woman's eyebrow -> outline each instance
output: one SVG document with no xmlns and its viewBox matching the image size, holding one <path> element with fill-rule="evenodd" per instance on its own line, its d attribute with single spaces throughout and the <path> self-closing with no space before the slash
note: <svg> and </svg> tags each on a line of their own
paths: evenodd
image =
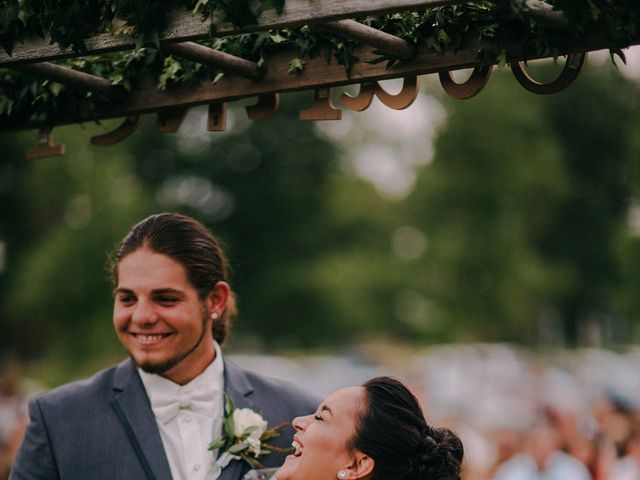
<svg viewBox="0 0 640 480">
<path fill-rule="evenodd" d="M 323 405 L 321 409 L 321 411 L 326 411 L 331 415 L 333 416 L 333 413 L 331 409 L 327 405 Z"/>
</svg>

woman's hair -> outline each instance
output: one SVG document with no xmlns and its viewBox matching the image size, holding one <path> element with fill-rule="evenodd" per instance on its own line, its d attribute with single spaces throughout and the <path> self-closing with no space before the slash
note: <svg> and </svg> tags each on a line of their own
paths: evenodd
<svg viewBox="0 0 640 480">
<path fill-rule="evenodd" d="M 356 422 L 356 432 L 348 447 L 357 449 L 372 458 L 376 464 L 370 480 L 460 480 L 463 446 L 461 440 L 449 429 L 432 427 L 427 424 L 417 399 L 402 383 L 390 377 L 376 377 L 364 384 L 365 394 L 365 405 Z"/>
<path fill-rule="evenodd" d="M 184 266 L 189 281 L 197 291 L 202 302 L 220 280 L 227 282 L 229 269 L 227 261 L 217 240 L 204 226 L 192 218 L 174 213 L 162 213 L 150 216 L 133 226 L 118 246 L 111 260 L 111 274 L 114 285 L 118 284 L 118 263 L 128 255 L 144 247 L 156 253 L 165 255 Z M 230 333 L 231 319 L 236 313 L 235 298 L 233 293 L 222 316 L 213 322 L 212 331 L 213 337 L 221 345 Z"/>
</svg>

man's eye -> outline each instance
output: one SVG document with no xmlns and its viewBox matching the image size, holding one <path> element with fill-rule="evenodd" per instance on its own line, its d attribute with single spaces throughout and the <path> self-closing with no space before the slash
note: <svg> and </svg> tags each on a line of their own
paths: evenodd
<svg viewBox="0 0 640 480">
<path fill-rule="evenodd" d="M 322 417 L 318 415 L 314 415 L 314 419 L 318 421 L 323 421 L 323 418 Z"/>
<path fill-rule="evenodd" d="M 134 297 L 130 296 L 123 296 L 119 298 L 119 302 L 122 303 L 126 304 L 130 304 L 134 302 Z"/>
<path fill-rule="evenodd" d="M 177 302 L 177 299 L 173 297 L 166 297 L 162 296 L 164 297 L 157 297 L 156 300 L 157 302 L 165 304 L 173 304 Z"/>
</svg>

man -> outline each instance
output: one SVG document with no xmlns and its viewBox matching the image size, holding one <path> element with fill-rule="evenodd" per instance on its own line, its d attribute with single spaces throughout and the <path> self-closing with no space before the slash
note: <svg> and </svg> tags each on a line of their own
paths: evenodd
<svg viewBox="0 0 640 480">
<path fill-rule="evenodd" d="M 29 402 L 30 423 L 10 476 L 10 480 L 59 479 L 148 479 L 239 480 L 250 468 L 243 460 L 234 459 L 221 469 L 213 462 L 224 452 L 208 451 L 209 444 L 223 433 L 224 393 L 233 399 L 237 408 L 248 408 L 263 415 L 270 428 L 286 422 L 279 436 L 269 442 L 276 450 L 258 461 L 271 468 L 282 463 L 284 454 L 278 450 L 290 446 L 293 430 L 288 424 L 293 417 L 313 412 L 319 401 L 288 384 L 251 373 L 224 359 L 219 346 L 225 339 L 234 310 L 234 298 L 227 281 L 227 264 L 219 245 L 206 228 L 191 218 L 171 213 L 151 216 L 134 226 L 121 243 L 114 258 L 112 271 L 115 290 L 113 321 L 117 335 L 130 356 L 125 362 L 97 373 L 93 378 L 63 386 Z"/>
</svg>

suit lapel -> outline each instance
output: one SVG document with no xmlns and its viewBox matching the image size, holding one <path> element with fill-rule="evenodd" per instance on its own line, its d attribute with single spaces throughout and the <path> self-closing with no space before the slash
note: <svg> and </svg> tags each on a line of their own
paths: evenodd
<svg viewBox="0 0 640 480">
<path fill-rule="evenodd" d="M 148 480 L 171 480 L 170 467 L 164 449 L 158 428 L 148 398 L 133 362 L 129 359 L 119 365 L 115 372 L 113 386 L 113 395 L 110 402 L 127 433 L 133 448 L 144 469 Z"/>
<path fill-rule="evenodd" d="M 250 395 L 253 391 L 253 387 L 244 373 L 239 367 L 225 359 L 224 367 L 225 387 L 225 393 L 232 398 L 237 408 L 245 408 L 256 409 Z M 218 480 L 240 480 L 243 474 L 251 468 L 244 462 L 239 460 L 232 460 L 222 471 Z"/>
</svg>

